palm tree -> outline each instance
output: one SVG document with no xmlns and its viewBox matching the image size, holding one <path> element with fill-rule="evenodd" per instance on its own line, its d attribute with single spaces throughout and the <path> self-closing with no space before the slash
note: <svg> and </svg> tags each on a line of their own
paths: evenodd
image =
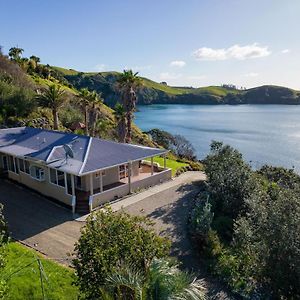
<svg viewBox="0 0 300 300">
<path fill-rule="evenodd" d="M 119 142 L 125 143 L 126 131 L 126 113 L 124 108 L 122 104 L 118 103 L 115 106 L 114 111 L 114 115 L 117 123 L 118 135 Z"/>
<path fill-rule="evenodd" d="M 24 51 L 24 49 L 17 47 L 13 47 L 9 49 L 9 53 L 8 54 L 11 60 L 13 60 L 18 61 L 21 57 L 21 55 Z"/>
<path fill-rule="evenodd" d="M 32 55 L 31 57 L 30 55 L 30 60 L 33 60 L 36 64 L 36 65 L 40 62 L 40 58 L 34 55 Z"/>
<path fill-rule="evenodd" d="M 40 58 L 34 55 L 33 55 L 31 56 L 30 57 L 30 61 L 29 61 L 33 70 L 35 70 L 37 68 L 39 61 L 40 63 Z"/>
<path fill-rule="evenodd" d="M 83 108 L 84 114 L 85 130 L 85 134 L 88 135 L 89 133 L 89 126 L 88 122 L 89 120 L 88 115 L 88 111 L 90 102 L 89 101 L 90 93 L 87 88 L 82 88 L 79 93 L 78 98 L 79 105 Z"/>
<path fill-rule="evenodd" d="M 99 94 L 95 91 L 91 92 L 88 98 L 89 100 L 90 109 L 89 120 L 90 134 L 91 136 L 95 136 L 96 128 L 98 120 L 100 107 L 103 102 L 103 100 Z"/>
<path fill-rule="evenodd" d="M 61 106 L 66 102 L 66 98 L 65 91 L 59 86 L 54 84 L 49 86 L 47 90 L 45 90 L 42 94 L 38 96 L 38 98 L 42 106 L 50 108 L 52 111 L 54 123 L 53 126 L 54 130 L 58 130 L 58 122 L 59 124 L 58 115 L 58 111 Z"/>
<path fill-rule="evenodd" d="M 162 300 L 202 300 L 206 299 L 206 289 L 202 280 L 197 280 L 187 273 L 179 270 L 177 265 L 172 264 L 170 261 L 163 259 L 155 259 L 151 262 L 148 273 L 145 276 L 129 267 L 120 267 L 118 271 L 107 278 L 106 283 L 101 291 L 103 298 L 108 300 L 113 299 L 128 299 L 141 300 L 145 299 Z"/>
<path fill-rule="evenodd" d="M 117 81 L 118 86 L 122 95 L 123 103 L 123 105 L 126 111 L 127 127 L 126 138 L 126 142 L 129 143 L 131 142 L 131 130 L 132 126 L 133 112 L 134 112 L 137 99 L 136 92 L 135 90 L 140 86 L 141 82 L 140 78 L 138 76 L 138 72 L 135 73 L 131 70 L 124 70 L 120 75 Z"/>
</svg>

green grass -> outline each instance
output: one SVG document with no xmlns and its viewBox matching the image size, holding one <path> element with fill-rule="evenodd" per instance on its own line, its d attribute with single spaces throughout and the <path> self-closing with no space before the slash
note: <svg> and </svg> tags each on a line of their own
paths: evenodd
<svg viewBox="0 0 300 300">
<path fill-rule="evenodd" d="M 198 95 L 211 95 L 221 97 L 225 96 L 229 93 L 239 93 L 240 91 L 232 89 L 232 90 L 223 87 L 217 86 L 210 86 L 206 87 L 203 87 L 195 89 L 194 89 L 192 93 Z"/>
<path fill-rule="evenodd" d="M 60 67 L 55 66 L 51 66 L 52 68 L 57 70 L 58 71 L 59 71 L 65 75 L 76 75 L 80 72 L 77 71 L 72 69 L 68 69 Z"/>
<path fill-rule="evenodd" d="M 183 94 L 190 92 L 190 89 L 185 88 L 173 87 L 155 82 L 146 78 L 142 78 L 142 82 L 145 87 L 151 88 L 162 91 L 168 94 L 174 95 L 178 95 Z"/>
<path fill-rule="evenodd" d="M 56 84 L 62 87 L 63 89 L 72 94 L 78 94 L 77 90 L 73 88 L 71 88 L 58 82 L 58 81 L 54 79 L 52 80 L 45 79 L 38 76 L 31 76 L 32 80 L 39 85 L 46 87 L 51 85 Z"/>
<path fill-rule="evenodd" d="M 188 164 L 186 163 L 178 162 L 175 160 L 168 158 L 166 160 L 166 164 L 167 168 L 173 169 L 172 170 L 172 176 L 175 176 L 177 170 L 181 168 L 182 167 L 188 166 Z M 164 166 L 164 158 L 160 157 L 154 157 L 154 162 L 159 163 L 160 166 Z M 146 159 L 149 161 L 152 159 Z"/>
<path fill-rule="evenodd" d="M 21 300 L 28 299 L 33 300 L 38 299 L 42 299 L 42 294 L 38 264 L 36 258 L 39 257 L 47 279 L 44 278 L 45 294 L 47 300 L 70 300 L 78 298 L 78 288 L 72 285 L 75 276 L 72 269 L 64 267 L 50 260 L 40 257 L 42 256 L 35 251 L 15 242 L 11 242 L 8 247 L 8 251 L 7 264 L 4 270 L 3 278 L 7 278 L 14 272 L 21 269 L 21 271 L 12 276 L 7 280 L 8 288 L 8 294 L 5 299 L 10 300 Z M 30 266 L 26 267 L 24 266 L 31 264 Z"/>
</svg>

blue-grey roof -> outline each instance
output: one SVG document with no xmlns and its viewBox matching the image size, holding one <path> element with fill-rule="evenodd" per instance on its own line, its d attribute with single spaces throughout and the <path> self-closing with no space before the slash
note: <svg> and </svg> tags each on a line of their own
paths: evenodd
<svg viewBox="0 0 300 300">
<path fill-rule="evenodd" d="M 167 150 L 127 144 L 123 144 L 91 137 L 69 133 L 41 129 L 28 127 L 20 127 L 18 128 L 0 129 L 0 152 L 39 161 L 43 163 L 47 164 L 51 167 L 60 169 L 71 174 L 80 175 L 94 171 L 126 163 L 129 161 L 134 161 L 153 156 L 163 154 Z M 66 159 L 65 152 L 63 147 L 66 143 L 71 147 L 75 157 Z"/>
<path fill-rule="evenodd" d="M 129 144 L 125 144 L 94 138 L 92 138 L 86 162 L 83 168 L 82 173 L 90 172 L 96 169 L 102 169 L 107 168 L 111 166 L 120 165 L 132 161 L 140 160 L 149 157 L 162 154 L 166 152 L 166 150 L 162 149 L 146 147 Z"/>
</svg>

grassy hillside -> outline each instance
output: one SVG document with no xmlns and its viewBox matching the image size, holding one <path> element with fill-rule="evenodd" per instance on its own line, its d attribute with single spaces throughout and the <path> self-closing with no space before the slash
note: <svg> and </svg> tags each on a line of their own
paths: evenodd
<svg viewBox="0 0 300 300">
<path fill-rule="evenodd" d="M 188 87 L 174 87 L 156 82 L 146 78 L 142 77 L 142 85 L 138 93 L 138 98 L 139 104 L 300 104 L 300 92 L 283 87 L 269 86 L 263 86 L 246 90 L 238 90 L 230 87 L 212 86 L 196 88 Z M 53 67 L 71 84 L 77 88 L 86 87 L 91 90 L 95 90 L 103 95 L 106 104 L 113 107 L 116 102 L 120 102 L 120 95 L 116 92 L 115 85 L 119 72 L 93 72 L 85 73 L 67 69 Z"/>
<path fill-rule="evenodd" d="M 213 86 L 197 88 L 187 87 L 174 87 L 153 81 L 147 78 L 141 77 L 142 85 L 138 92 L 138 98 L 139 104 L 184 103 L 213 104 L 217 104 L 227 95 L 231 93 L 235 94 L 237 91 L 223 87 Z M 106 104 L 112 107 L 118 102 L 120 102 L 120 96 L 116 91 L 115 86 L 117 78 L 119 74 L 118 72 L 97 72 L 99 73 L 91 72 L 85 73 L 72 70 L 55 67 L 51 67 L 60 73 L 68 82 L 78 89 L 85 87 L 91 90 L 95 90 L 103 95 Z"/>
<path fill-rule="evenodd" d="M 74 271 L 69 268 L 64 267 L 48 259 L 43 258 L 39 253 L 15 242 L 9 243 L 8 250 L 7 262 L 2 276 L 5 278 L 8 285 L 8 292 L 4 299 L 11 300 L 36 299 L 42 299 L 42 293 L 39 269 L 37 258 L 39 258 L 42 265 L 44 278 L 43 279 L 46 299 L 58 299 L 65 300 L 78 299 L 79 293 L 78 288 L 71 284 L 75 278 Z"/>
</svg>

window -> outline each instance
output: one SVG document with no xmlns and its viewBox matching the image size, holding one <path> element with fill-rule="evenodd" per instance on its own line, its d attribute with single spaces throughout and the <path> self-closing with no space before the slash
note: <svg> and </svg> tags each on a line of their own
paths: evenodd
<svg viewBox="0 0 300 300">
<path fill-rule="evenodd" d="M 55 169 L 50 169 L 50 182 L 54 184 L 57 184 L 57 180 L 56 171 Z"/>
<path fill-rule="evenodd" d="M 19 170 L 17 164 L 17 160 L 12 156 L 8 156 L 8 170 L 17 174 L 19 174 Z"/>
<path fill-rule="evenodd" d="M 50 169 L 50 182 L 53 184 L 63 187 L 65 187 L 65 173 L 61 171 L 54 169 Z"/>
<path fill-rule="evenodd" d="M 45 174 L 44 169 L 37 166 L 31 166 L 30 169 L 30 176 L 36 180 L 40 181 L 44 181 L 45 179 Z"/>
<path fill-rule="evenodd" d="M 101 171 L 95 173 L 95 178 L 99 178 L 100 176 Z M 103 171 L 102 172 L 102 176 L 105 176 L 106 174 L 105 170 Z"/>
<path fill-rule="evenodd" d="M 24 163 L 25 173 L 30 174 L 30 165 L 28 161 L 26 160 L 24 160 Z"/>
<path fill-rule="evenodd" d="M 67 193 L 70 195 L 72 195 L 72 179 L 71 175 L 67 173 L 66 176 L 67 180 L 66 185 L 67 183 Z"/>
<path fill-rule="evenodd" d="M 120 179 L 124 179 L 124 178 L 128 177 L 128 167 L 125 165 L 120 165 L 119 168 L 119 175 Z"/>
<path fill-rule="evenodd" d="M 64 172 L 62 172 L 58 170 L 57 171 L 57 184 L 60 186 L 65 187 L 65 181 Z"/>
<path fill-rule="evenodd" d="M 19 164 L 19 167 L 20 171 L 25 172 L 24 164 L 24 160 L 19 158 L 18 160 Z"/>
</svg>

